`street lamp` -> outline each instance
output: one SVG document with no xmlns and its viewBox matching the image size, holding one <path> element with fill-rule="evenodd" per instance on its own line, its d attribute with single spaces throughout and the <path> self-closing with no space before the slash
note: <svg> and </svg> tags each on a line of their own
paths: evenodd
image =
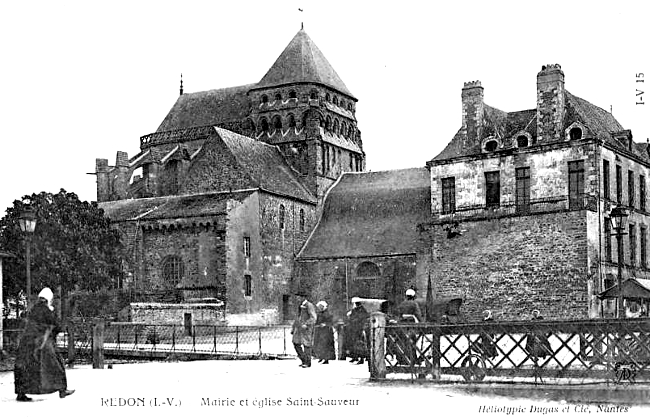
<svg viewBox="0 0 650 418">
<path fill-rule="evenodd" d="M 26 241 L 25 240 L 26 254 L 26 291 L 27 307 L 29 308 L 31 300 L 31 283 L 30 260 L 30 254 L 31 238 L 36 226 L 36 216 L 34 211 L 30 209 L 26 209 L 21 214 L 19 218 L 19 224 L 21 229 L 25 235 Z"/>
<path fill-rule="evenodd" d="M 617 303 L 617 318 L 625 318 L 625 313 L 623 305 L 622 280 L 623 251 L 622 242 L 622 236 L 627 234 L 624 231 L 625 229 L 628 213 L 625 208 L 619 204 L 610 211 L 610 219 L 617 238 L 617 257 L 618 271 L 617 284 L 618 288 Z"/>
</svg>

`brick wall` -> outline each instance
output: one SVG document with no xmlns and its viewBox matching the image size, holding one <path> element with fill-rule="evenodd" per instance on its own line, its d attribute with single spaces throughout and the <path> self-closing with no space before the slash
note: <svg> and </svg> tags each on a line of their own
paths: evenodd
<svg viewBox="0 0 650 418">
<path fill-rule="evenodd" d="M 528 319 L 533 309 L 539 309 L 544 317 L 550 319 L 587 318 L 589 314 L 588 290 L 587 223 L 585 211 L 569 211 L 539 215 L 499 218 L 480 221 L 467 221 L 462 223 L 463 235 L 448 239 L 441 225 L 431 225 L 429 231 L 433 244 L 433 254 L 431 268 L 432 283 L 436 297 L 462 296 L 465 301 L 462 309 L 466 320 L 480 320 L 484 309 L 491 309 L 497 320 L 509 320 Z"/>
</svg>

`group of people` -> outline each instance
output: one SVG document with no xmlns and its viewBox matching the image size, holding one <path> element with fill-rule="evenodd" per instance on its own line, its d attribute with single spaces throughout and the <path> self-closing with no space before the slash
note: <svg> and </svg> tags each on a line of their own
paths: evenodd
<svg viewBox="0 0 650 418">
<path fill-rule="evenodd" d="M 335 360 L 335 354 L 333 326 L 333 315 L 329 312 L 327 302 L 323 301 L 318 302 L 315 307 L 308 299 L 306 293 L 300 292 L 297 294 L 302 300 L 299 306 L 298 314 L 292 326 L 292 342 L 299 359 L 301 363 L 299 367 L 306 368 L 311 367 L 312 357 L 316 357 L 321 364 L 329 364 L 329 360 Z"/>
<path fill-rule="evenodd" d="M 301 299 L 297 316 L 292 327 L 292 341 L 300 362 L 300 367 L 306 368 L 311 367 L 312 357 L 318 358 L 319 363 L 327 364 L 336 358 L 334 343 L 333 316 L 328 309 L 328 304 L 324 301 L 318 302 L 315 306 L 309 300 L 305 292 L 296 293 Z M 346 315 L 343 339 L 343 352 L 350 362 L 356 364 L 363 364 L 368 357 L 369 347 L 369 334 L 368 321 L 370 314 L 364 306 L 360 297 L 351 298 L 352 308 Z M 420 307 L 415 299 L 415 293 L 414 289 L 407 289 L 406 298 L 397 308 L 398 322 L 414 323 L 421 322 L 423 318 Z"/>
</svg>

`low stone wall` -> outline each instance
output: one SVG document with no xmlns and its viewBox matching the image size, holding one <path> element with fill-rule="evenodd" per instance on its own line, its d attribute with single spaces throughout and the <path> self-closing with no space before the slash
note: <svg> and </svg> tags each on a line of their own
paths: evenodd
<svg viewBox="0 0 650 418">
<path fill-rule="evenodd" d="M 264 326 L 278 324 L 280 319 L 278 309 L 261 309 L 259 313 L 241 314 L 227 314 L 227 326 Z"/>
<path fill-rule="evenodd" d="M 130 306 L 132 322 L 156 324 L 167 324 L 186 325 L 186 314 L 192 325 L 225 325 L 225 307 L 223 303 L 219 302 L 217 303 L 131 303 Z"/>
</svg>

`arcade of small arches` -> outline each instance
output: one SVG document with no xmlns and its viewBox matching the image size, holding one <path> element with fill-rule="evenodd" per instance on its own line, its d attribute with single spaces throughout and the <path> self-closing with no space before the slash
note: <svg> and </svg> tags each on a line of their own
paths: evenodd
<svg viewBox="0 0 650 418">
<path fill-rule="evenodd" d="M 255 129 L 255 125 L 253 122 L 253 129 L 258 132 L 264 132 L 268 133 L 272 130 L 277 131 L 287 128 L 298 128 L 296 118 L 292 113 L 288 113 L 284 118 L 280 115 L 275 115 L 270 118 L 270 120 L 265 116 L 263 116 L 259 119 L 258 124 L 259 130 Z M 320 119 L 320 126 L 327 132 L 347 138 L 351 139 L 355 139 L 355 128 L 354 124 L 334 118 L 329 115 Z M 306 113 L 301 122 L 303 128 L 306 124 Z"/>
<path fill-rule="evenodd" d="M 290 90 L 287 92 L 277 92 L 271 96 L 263 93 L 260 97 L 260 106 L 274 104 L 276 101 L 281 103 L 290 100 L 298 101 L 298 93 L 294 90 Z M 347 100 L 344 98 L 340 98 L 336 95 L 328 92 L 324 96 L 325 101 L 339 107 L 339 108 L 354 112 L 354 102 L 351 100 Z M 317 90 L 314 89 L 309 92 L 309 100 L 317 100 L 321 97 Z M 271 97 L 274 99 L 271 102 Z"/>
</svg>

